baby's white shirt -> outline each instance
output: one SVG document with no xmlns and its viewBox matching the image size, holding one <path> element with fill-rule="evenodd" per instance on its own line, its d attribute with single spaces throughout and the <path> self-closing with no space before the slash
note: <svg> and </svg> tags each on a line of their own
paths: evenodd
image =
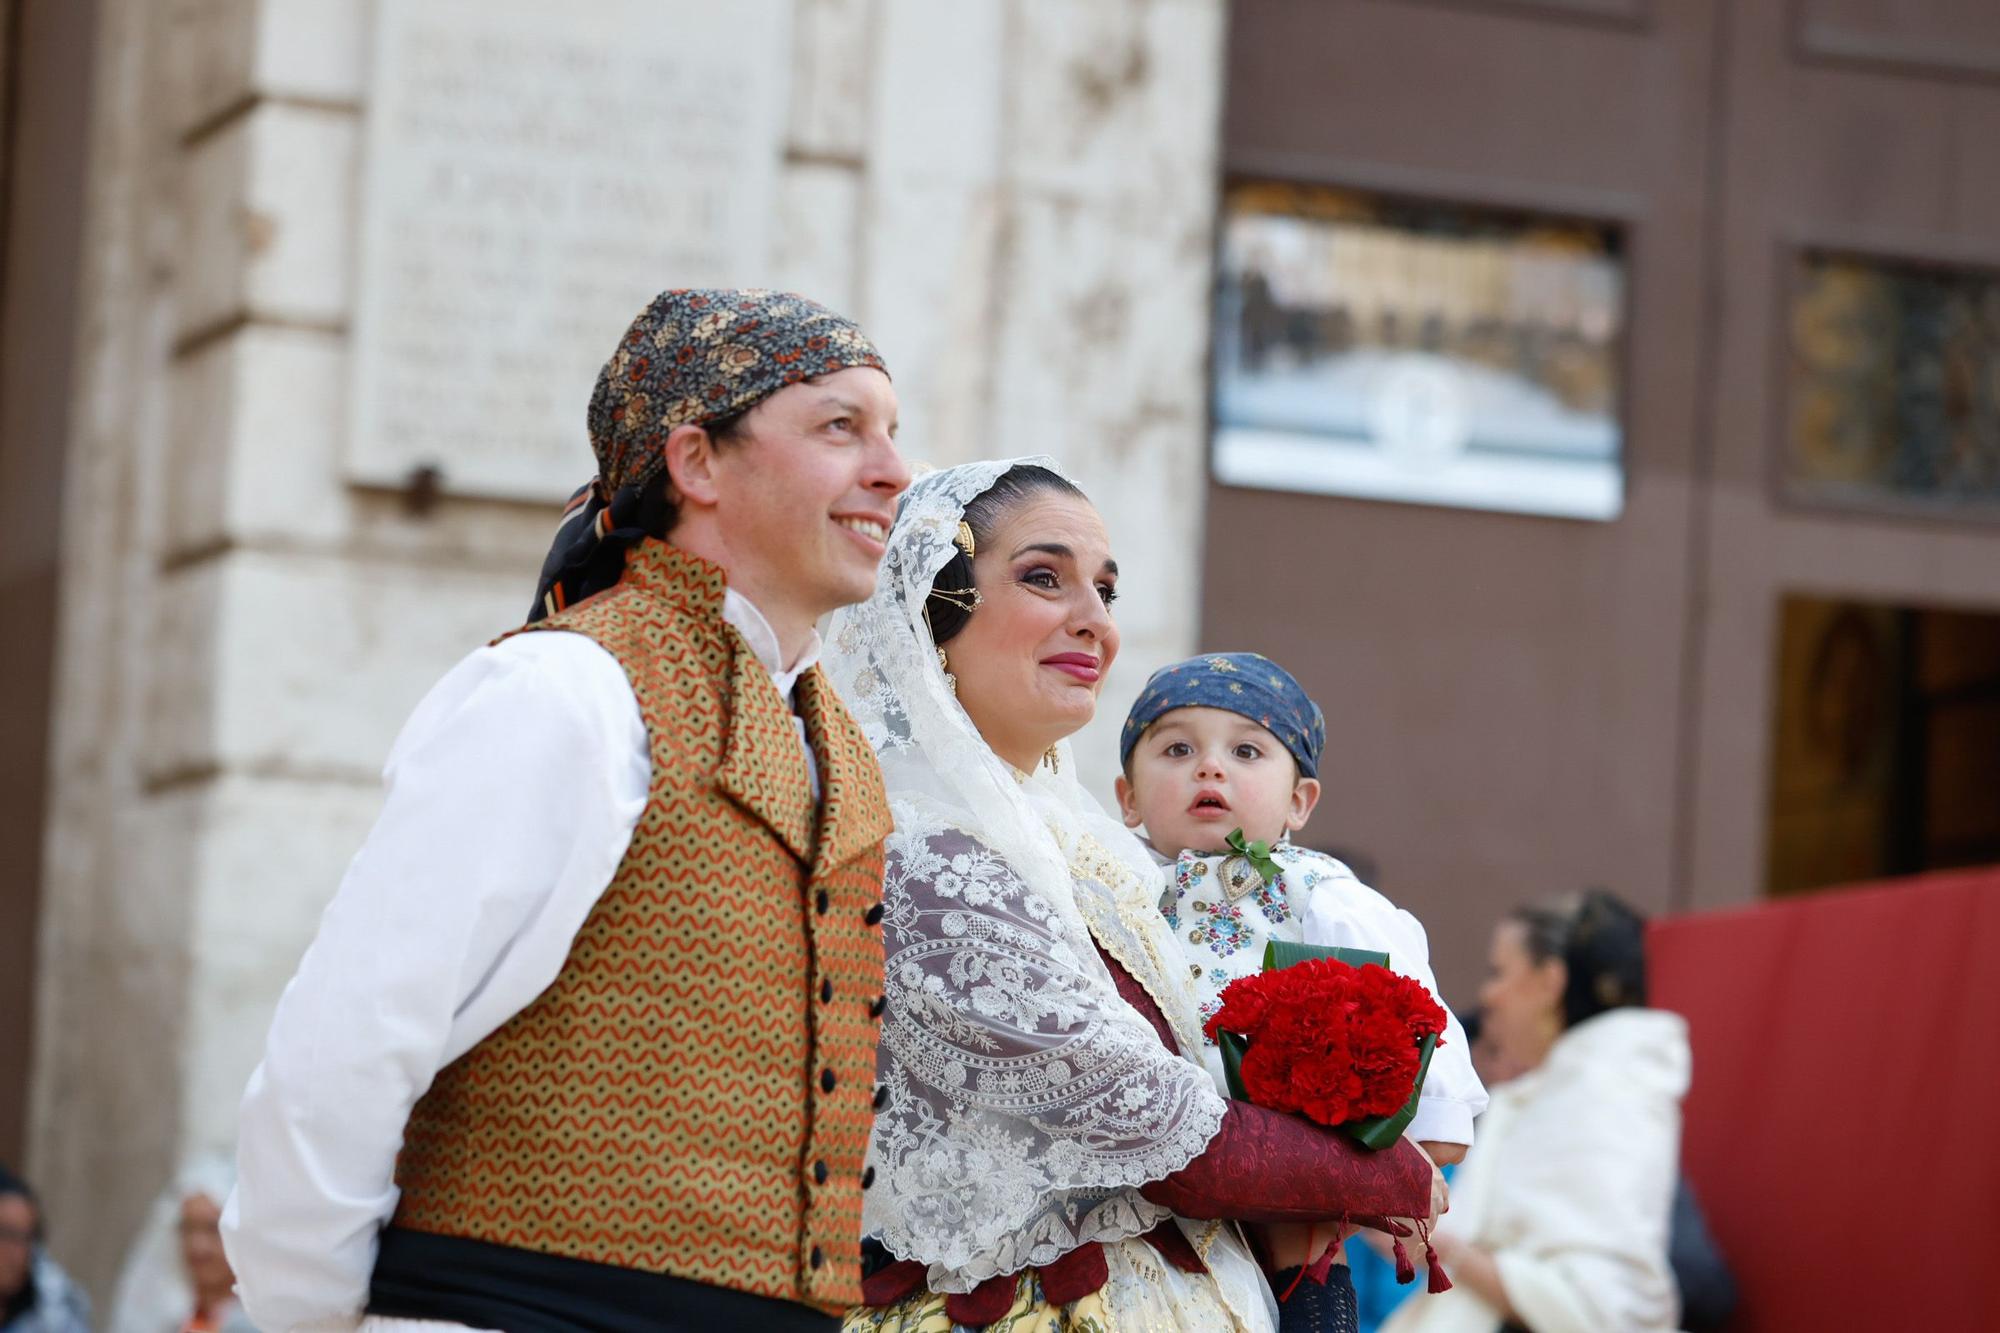
<svg viewBox="0 0 2000 1333">
<path fill-rule="evenodd" d="M 1363 883 L 1343 863 L 1322 853 L 1283 842 L 1272 851 L 1281 875 L 1270 885 L 1252 877 L 1252 886 L 1231 900 L 1224 887 L 1223 864 L 1230 854 L 1208 855 L 1190 851 L 1171 858 L 1154 849 L 1167 877 L 1161 904 L 1197 990 L 1203 1023 L 1220 1008 L 1220 991 L 1231 981 L 1260 972 L 1265 942 L 1271 940 L 1387 952 L 1392 970 L 1418 981 L 1447 1011 L 1447 1029 L 1433 1055 L 1416 1114 L 1405 1134 L 1415 1140 L 1470 1145 L 1474 1119 L 1487 1108 L 1488 1096 L 1472 1065 L 1463 1028 L 1439 995 L 1429 961 L 1427 935 L 1418 919 Z M 1224 1095 L 1228 1092 L 1217 1048 L 1204 1041 L 1203 1060 Z"/>
</svg>

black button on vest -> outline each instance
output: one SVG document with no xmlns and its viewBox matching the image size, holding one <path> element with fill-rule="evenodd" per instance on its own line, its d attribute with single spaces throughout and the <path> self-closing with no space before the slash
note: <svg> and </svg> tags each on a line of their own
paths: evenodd
<svg viewBox="0 0 2000 1333">
<path fill-rule="evenodd" d="M 823 1092 L 830 1094 L 836 1089 L 836 1077 L 832 1069 L 824 1069 L 821 1075 L 820 1082 Z"/>
</svg>

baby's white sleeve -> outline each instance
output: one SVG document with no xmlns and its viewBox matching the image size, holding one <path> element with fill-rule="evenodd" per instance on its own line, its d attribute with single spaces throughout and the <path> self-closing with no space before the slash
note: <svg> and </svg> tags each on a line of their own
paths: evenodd
<svg viewBox="0 0 2000 1333">
<path fill-rule="evenodd" d="M 1301 922 L 1303 943 L 1388 952 L 1392 970 L 1419 982 L 1446 1009 L 1447 1027 L 1440 1045 L 1435 1049 L 1416 1113 L 1405 1134 L 1414 1141 L 1472 1144 L 1474 1119 L 1486 1109 L 1488 1096 L 1470 1061 L 1469 1043 L 1458 1020 L 1441 998 L 1429 961 L 1427 934 L 1420 920 L 1354 879 L 1336 879 L 1316 885 Z"/>
</svg>

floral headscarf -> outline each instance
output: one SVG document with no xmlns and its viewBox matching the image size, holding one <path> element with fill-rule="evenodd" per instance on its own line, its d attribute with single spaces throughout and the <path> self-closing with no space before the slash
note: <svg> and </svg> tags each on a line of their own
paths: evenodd
<svg viewBox="0 0 2000 1333">
<path fill-rule="evenodd" d="M 804 297 L 763 289 L 675 289 L 661 293 L 635 318 L 599 375 L 587 412 L 589 439 L 599 467 L 595 478 L 572 494 L 543 567 L 529 620 L 538 620 L 616 582 L 626 547 L 657 530 L 672 508 L 665 488 L 666 440 L 677 427 L 718 421 L 748 410 L 791 384 L 849 368 L 868 367 L 888 373 L 880 354 L 855 323 Z"/>
<path fill-rule="evenodd" d="M 804 297 L 762 289 L 675 289 L 660 294 L 636 317 L 599 376 L 588 409 L 589 436 L 598 464 L 598 479 L 607 491 L 643 485 L 663 471 L 665 439 L 676 427 L 707 422 L 742 412 L 789 385 L 819 375 L 861 366 L 887 371 L 881 356 L 855 323 Z"/>
<path fill-rule="evenodd" d="M 1155 672 L 1132 707 L 1121 732 L 1120 759 L 1126 763 L 1145 730 L 1166 713 L 1183 707 L 1210 707 L 1236 713 L 1268 729 L 1296 760 L 1301 777 L 1315 777 L 1325 738 L 1324 714 L 1290 673 L 1259 653 L 1213 653 L 1176 662 Z"/>
</svg>

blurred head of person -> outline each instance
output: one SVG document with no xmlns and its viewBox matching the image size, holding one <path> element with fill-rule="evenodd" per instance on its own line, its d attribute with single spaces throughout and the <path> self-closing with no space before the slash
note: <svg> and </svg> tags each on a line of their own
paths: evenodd
<svg viewBox="0 0 2000 1333">
<path fill-rule="evenodd" d="M 1524 1072 L 1502 1053 L 1491 1025 L 1487 1024 L 1483 1009 L 1472 1008 L 1459 1015 L 1468 1048 L 1469 1057 L 1480 1080 L 1489 1087 L 1504 1083 Z"/>
<path fill-rule="evenodd" d="M 212 1328 L 229 1328 L 231 1317 L 240 1315 L 233 1293 L 234 1278 L 221 1245 L 218 1220 L 236 1179 L 232 1155 L 203 1150 L 185 1160 L 176 1175 L 158 1192 L 133 1238 L 120 1273 L 107 1326 L 113 1330 L 182 1329 L 195 1333 Z"/>
<path fill-rule="evenodd" d="M 40 1216 L 36 1199 L 26 1183 L 0 1166 L 0 1324 L 7 1323 L 32 1304 L 33 1251 L 40 1238 Z"/>
<path fill-rule="evenodd" d="M 223 1248 L 219 1228 L 223 1203 L 202 1189 L 186 1193 L 180 1202 L 178 1230 L 182 1262 L 192 1289 L 195 1311 L 212 1312 L 232 1300 L 234 1277 Z"/>
<path fill-rule="evenodd" d="M 1563 1032 L 1613 1009 L 1645 1006 L 1647 993 L 1644 947 L 1645 919 L 1610 892 L 1595 889 L 1512 911 L 1495 926 L 1489 950 L 1489 972 L 1480 992 L 1482 1042 L 1487 1042 L 1497 1071 L 1512 1077 L 1539 1067 Z"/>
</svg>

